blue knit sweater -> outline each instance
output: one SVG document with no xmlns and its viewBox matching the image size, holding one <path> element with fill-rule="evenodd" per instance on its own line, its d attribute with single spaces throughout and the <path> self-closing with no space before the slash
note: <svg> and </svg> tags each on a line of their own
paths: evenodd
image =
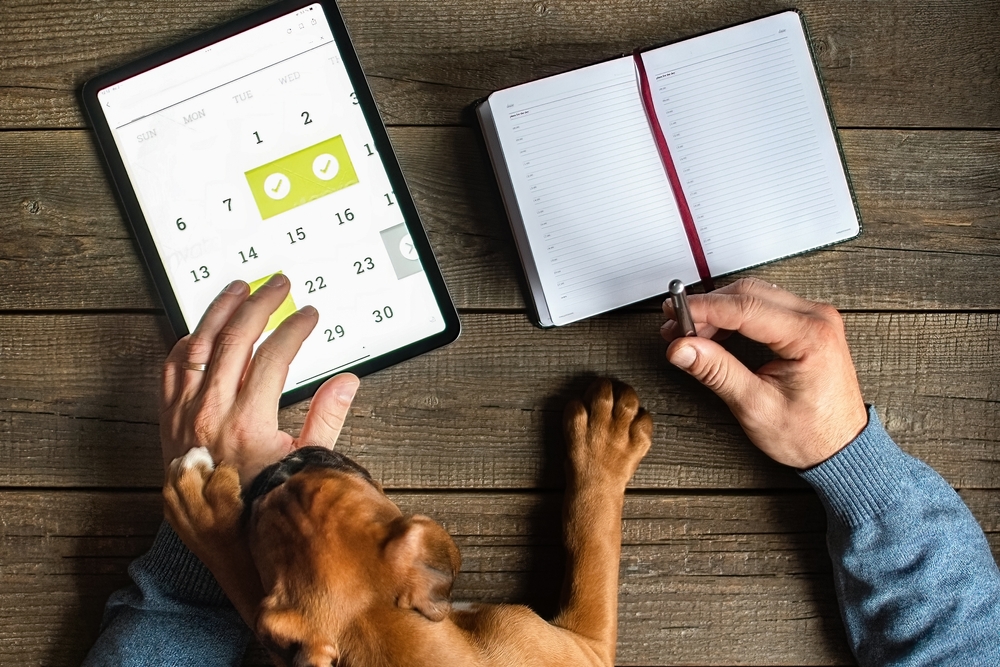
<svg viewBox="0 0 1000 667">
<path fill-rule="evenodd" d="M 901 451 L 885 431 L 873 409 L 869 411 L 869 425 L 849 446 L 823 464 L 801 474 L 819 493 L 828 515 L 828 546 L 833 563 L 836 589 L 852 650 L 862 666 L 960 665 L 964 667 L 1000 665 L 1000 575 L 982 531 L 955 491 L 932 469 Z M 178 666 L 239 665 L 250 634 L 209 573 L 165 523 L 150 550 L 128 568 L 135 584 L 112 595 L 107 605 L 101 634 L 85 661 L 84 667 L 171 665 Z"/>
</svg>

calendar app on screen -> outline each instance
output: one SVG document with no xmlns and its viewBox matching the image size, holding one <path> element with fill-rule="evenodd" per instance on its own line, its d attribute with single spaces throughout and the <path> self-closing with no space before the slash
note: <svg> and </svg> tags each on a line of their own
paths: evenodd
<svg viewBox="0 0 1000 667">
<path fill-rule="evenodd" d="M 234 279 L 245 280 L 253 291 L 274 274 L 283 273 L 291 283 L 290 295 L 269 320 L 261 341 L 288 315 L 309 304 L 319 311 L 319 322 L 293 362 L 285 387 L 286 392 L 343 368 L 441 332 L 446 326 L 356 96 L 322 6 L 315 4 L 260 25 L 101 90 L 98 95 L 184 319 L 192 331 L 211 301 Z"/>
</svg>

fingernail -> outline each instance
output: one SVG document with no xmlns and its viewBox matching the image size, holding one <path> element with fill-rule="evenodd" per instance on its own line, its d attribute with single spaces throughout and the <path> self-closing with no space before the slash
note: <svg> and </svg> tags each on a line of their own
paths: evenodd
<svg viewBox="0 0 1000 667">
<path fill-rule="evenodd" d="M 353 381 L 345 382 L 338 384 L 335 394 L 339 400 L 344 403 L 350 403 L 356 394 L 359 387 L 360 381 L 355 377 Z"/>
<path fill-rule="evenodd" d="M 668 341 L 673 339 L 673 333 L 676 323 L 672 320 L 667 320 L 660 328 L 660 334 L 663 339 Z"/>
<path fill-rule="evenodd" d="M 689 369 L 694 363 L 697 357 L 697 353 L 693 346 L 689 345 L 684 345 L 676 349 L 671 356 L 669 361 L 676 366 L 682 369 Z"/>
<path fill-rule="evenodd" d="M 276 273 L 268 280 L 267 284 L 271 286 L 278 287 L 283 286 L 287 282 L 287 278 L 281 273 Z"/>
<path fill-rule="evenodd" d="M 312 305 L 307 305 L 301 308 L 299 312 L 305 315 L 314 316 L 318 314 L 318 312 Z"/>
<path fill-rule="evenodd" d="M 228 285 L 225 289 L 225 293 L 234 294 L 239 294 L 243 293 L 247 290 L 248 286 L 244 281 L 240 280 L 235 280 Z"/>
</svg>

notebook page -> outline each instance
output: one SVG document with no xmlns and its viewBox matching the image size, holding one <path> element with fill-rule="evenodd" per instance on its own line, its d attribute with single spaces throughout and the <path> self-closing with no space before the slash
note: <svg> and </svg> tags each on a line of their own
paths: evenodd
<svg viewBox="0 0 1000 667">
<path fill-rule="evenodd" d="M 535 260 L 532 254 L 526 235 L 524 223 L 512 185 L 509 172 L 496 131 L 496 125 L 490 102 L 486 101 L 476 108 L 490 160 L 497 178 L 504 206 L 509 219 L 518 254 L 524 269 L 525 276 L 529 289 L 529 295 L 540 325 L 550 328 L 553 324 L 539 279 Z"/>
<path fill-rule="evenodd" d="M 658 117 L 675 164 L 713 275 L 721 275 L 856 236 L 861 230 L 799 15 L 794 12 L 786 12 L 643 53 Z"/>
<path fill-rule="evenodd" d="M 665 292 L 674 277 L 691 283 L 698 277 L 669 184 L 653 142 L 636 83 L 633 59 L 623 58 L 496 92 L 489 97 L 491 112 L 517 203 L 553 324 L 565 324 Z"/>
</svg>

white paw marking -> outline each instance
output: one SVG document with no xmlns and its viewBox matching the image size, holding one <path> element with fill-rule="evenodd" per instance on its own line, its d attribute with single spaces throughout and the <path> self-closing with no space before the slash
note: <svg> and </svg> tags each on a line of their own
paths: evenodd
<svg viewBox="0 0 1000 667">
<path fill-rule="evenodd" d="M 209 470 L 214 470 L 214 462 L 206 447 L 197 447 L 189 450 L 183 457 L 181 461 L 181 469 L 186 470 L 202 465 Z"/>
</svg>

